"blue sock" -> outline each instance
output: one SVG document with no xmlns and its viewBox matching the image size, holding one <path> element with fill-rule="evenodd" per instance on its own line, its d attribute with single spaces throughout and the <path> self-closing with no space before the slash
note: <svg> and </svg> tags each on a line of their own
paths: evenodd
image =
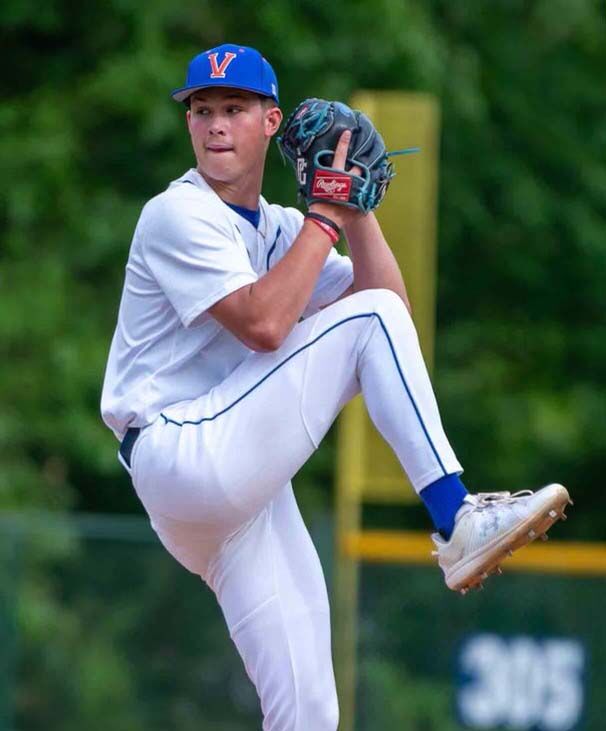
<svg viewBox="0 0 606 731">
<path fill-rule="evenodd" d="M 427 486 L 419 494 L 430 515 L 436 529 L 446 540 L 450 539 L 454 526 L 455 515 L 461 506 L 465 497 L 468 493 L 457 474 L 451 474 L 441 478 Z"/>
</svg>

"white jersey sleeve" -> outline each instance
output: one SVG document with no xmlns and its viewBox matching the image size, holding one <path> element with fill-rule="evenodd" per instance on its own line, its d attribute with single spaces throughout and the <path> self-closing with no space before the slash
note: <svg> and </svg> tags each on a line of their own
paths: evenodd
<svg viewBox="0 0 606 731">
<path fill-rule="evenodd" d="M 197 189 L 192 186 L 191 197 L 186 195 L 174 196 L 168 195 L 155 199 L 145 212 L 142 223 L 142 251 L 145 262 L 186 328 L 202 313 L 222 298 L 241 287 L 256 281 L 258 277 L 251 265 L 244 243 L 233 230 L 229 220 L 222 211 L 214 211 L 212 200 L 205 206 Z"/>
<path fill-rule="evenodd" d="M 336 300 L 353 282 L 353 266 L 349 257 L 339 254 L 337 250 L 333 248 L 327 258 L 319 277 L 309 302 L 302 317 L 309 317 Z M 283 248 L 282 255 L 286 252 L 298 234 L 303 224 L 304 216 L 297 208 L 282 208 Z"/>
</svg>

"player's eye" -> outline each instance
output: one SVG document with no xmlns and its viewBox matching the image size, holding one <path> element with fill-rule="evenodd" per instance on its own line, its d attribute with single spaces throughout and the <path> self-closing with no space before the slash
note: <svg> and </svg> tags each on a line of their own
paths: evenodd
<svg viewBox="0 0 606 731">
<path fill-rule="evenodd" d="M 205 116 L 209 114 L 210 112 L 209 108 L 203 107 L 197 107 L 195 110 L 195 114 Z"/>
<path fill-rule="evenodd" d="M 227 108 L 228 114 L 235 114 L 242 110 L 242 107 L 236 105 L 232 105 Z"/>
</svg>

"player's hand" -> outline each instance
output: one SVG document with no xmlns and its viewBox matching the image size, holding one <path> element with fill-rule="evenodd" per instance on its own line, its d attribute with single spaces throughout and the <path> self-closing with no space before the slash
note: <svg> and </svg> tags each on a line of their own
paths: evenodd
<svg viewBox="0 0 606 731">
<path fill-rule="evenodd" d="M 282 133 L 277 139 L 282 155 L 292 164 L 297 181 L 298 192 L 313 212 L 326 214 L 330 211 L 339 222 L 346 225 L 353 219 L 361 223 L 365 219 L 351 214 L 352 210 L 357 209 L 364 214 L 373 211 L 381 204 L 394 173 L 384 141 L 368 116 L 339 101 L 329 101 L 313 97 L 305 99 L 295 108 L 287 119 Z M 356 168 L 348 169 L 354 159 L 364 174 L 357 170 L 355 175 L 349 175 Z M 331 206 L 341 206 L 346 212 L 338 212 Z M 333 156 L 327 155 L 327 151 L 335 151 Z M 329 163 L 324 156 L 333 157 Z"/>
<path fill-rule="evenodd" d="M 309 210 L 327 216 L 342 228 L 363 217 L 363 214 L 358 210 L 335 204 L 320 202 L 314 202 L 309 206 Z M 346 166 L 347 154 L 351 138 L 351 130 L 346 130 L 341 134 L 336 147 L 332 165 L 336 169 L 346 171 Z M 346 172 L 360 174 L 361 170 L 356 165 Z"/>
</svg>

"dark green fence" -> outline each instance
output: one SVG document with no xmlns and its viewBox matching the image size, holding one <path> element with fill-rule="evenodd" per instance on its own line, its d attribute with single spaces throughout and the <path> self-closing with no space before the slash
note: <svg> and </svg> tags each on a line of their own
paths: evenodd
<svg viewBox="0 0 606 731">
<path fill-rule="evenodd" d="M 7 516 L 0 518 L 0 730 L 7 731 L 247 731 L 261 728 L 256 697 L 230 641 L 213 596 L 200 580 L 177 565 L 160 547 L 146 521 L 135 518 Z M 606 641 L 601 626 L 606 597 L 604 580 L 513 574 L 491 580 L 484 591 L 463 598 L 446 591 L 436 568 L 367 565 L 362 570 L 359 636 L 360 672 L 357 731 L 451 731 L 462 729 L 507 729 L 511 731 L 603 731 L 606 714 Z M 330 567 L 331 521 L 320 515 L 311 528 L 326 567 Z"/>
<path fill-rule="evenodd" d="M 182 731 L 246 731 L 260 727 L 256 697 L 230 641 L 214 597 L 199 579 L 185 571 L 160 547 L 145 520 L 119 518 L 79 518 L 67 520 L 40 516 L 2 520 L 0 543 L 2 574 L 2 615 L 0 619 L 2 646 L 1 731 L 166 731 L 173 728 Z"/>
</svg>

